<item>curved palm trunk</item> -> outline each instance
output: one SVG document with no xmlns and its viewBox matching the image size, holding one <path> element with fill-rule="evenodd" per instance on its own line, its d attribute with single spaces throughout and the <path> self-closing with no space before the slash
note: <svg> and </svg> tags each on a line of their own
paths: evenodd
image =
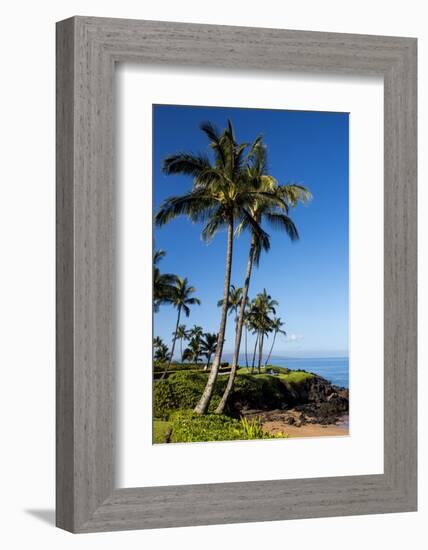
<svg viewBox="0 0 428 550">
<path fill-rule="evenodd" d="M 265 367 L 266 367 L 268 363 L 272 352 L 274 347 L 275 341 L 277 335 L 277 331 L 275 331 L 271 347 L 265 363 Z"/>
<path fill-rule="evenodd" d="M 251 373 L 253 373 L 255 365 L 255 360 L 257 347 L 259 339 L 259 333 L 257 333 L 256 339 L 254 347 L 253 356 L 252 360 Z"/>
<path fill-rule="evenodd" d="M 220 326 L 218 336 L 216 353 L 212 365 L 206 386 L 200 399 L 194 410 L 197 414 L 205 414 L 207 410 L 213 393 L 222 355 L 224 342 L 228 311 L 229 294 L 232 262 L 233 250 L 233 219 L 231 218 L 228 223 L 227 236 L 227 248 L 226 265 L 224 285 L 223 301 Z"/>
<path fill-rule="evenodd" d="M 184 360 L 183 359 L 183 350 L 182 346 L 183 342 L 183 338 L 180 338 L 180 350 L 181 362 L 182 364 Z"/>
<path fill-rule="evenodd" d="M 237 369 L 244 321 L 245 309 L 244 304 L 246 304 L 250 282 L 252 269 L 255 245 L 254 239 L 252 239 L 248 258 L 246 275 L 242 295 L 242 299 L 236 330 L 235 346 L 231 369 L 229 376 L 227 385 L 221 400 L 215 412 L 218 414 L 223 414 L 228 398 L 233 388 Z"/>
<path fill-rule="evenodd" d="M 261 371 L 261 367 L 263 350 L 264 338 L 264 334 L 262 331 L 259 341 L 259 349 L 258 368 L 258 372 L 260 375 Z"/>
<path fill-rule="evenodd" d="M 170 358 L 168 363 L 160 379 L 164 379 L 171 364 L 173 357 L 175 349 L 175 346 L 177 338 L 177 333 L 180 320 L 181 310 L 181 305 L 178 309 L 178 313 L 177 318 L 176 327 L 173 338 L 171 352 Z"/>
</svg>

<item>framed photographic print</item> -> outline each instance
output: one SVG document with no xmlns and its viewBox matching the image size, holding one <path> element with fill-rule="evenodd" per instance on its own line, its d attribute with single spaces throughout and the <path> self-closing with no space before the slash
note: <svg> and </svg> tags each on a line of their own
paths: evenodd
<svg viewBox="0 0 428 550">
<path fill-rule="evenodd" d="M 404 38 L 77 17 L 57 23 L 57 526 L 73 532 L 84 532 L 408 511 L 416 510 L 416 39 Z"/>
</svg>

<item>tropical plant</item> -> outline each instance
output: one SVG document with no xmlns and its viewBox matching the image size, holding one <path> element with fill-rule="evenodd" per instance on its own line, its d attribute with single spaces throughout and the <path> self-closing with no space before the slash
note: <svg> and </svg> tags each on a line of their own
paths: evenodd
<svg viewBox="0 0 428 550">
<path fill-rule="evenodd" d="M 173 294 L 177 279 L 176 275 L 168 273 L 162 274 L 158 266 L 160 260 L 164 258 L 166 254 L 166 252 L 162 250 L 158 250 L 154 252 L 153 261 L 153 301 L 154 311 L 158 313 L 160 304 L 169 303 Z"/>
<path fill-rule="evenodd" d="M 161 364 L 165 364 L 169 361 L 170 357 L 167 344 L 161 343 L 156 349 L 154 355 L 154 359 L 156 363 Z"/>
<path fill-rule="evenodd" d="M 182 324 L 177 327 L 177 329 L 174 334 L 175 334 L 176 338 L 180 340 L 180 352 L 181 362 L 183 362 L 183 340 L 188 340 L 189 338 L 189 332 L 186 328 L 186 325 Z"/>
<path fill-rule="evenodd" d="M 201 342 L 201 346 L 203 355 L 207 358 L 207 362 L 204 368 L 204 371 L 208 370 L 210 366 L 210 361 L 213 354 L 215 354 L 217 347 L 218 334 L 214 333 L 204 333 L 203 338 Z"/>
<path fill-rule="evenodd" d="M 197 365 L 202 354 L 202 350 L 201 339 L 193 337 L 190 341 L 187 348 L 183 351 L 183 359 L 196 364 Z"/>
<path fill-rule="evenodd" d="M 198 340 L 199 341 L 201 340 L 203 333 L 203 329 L 202 327 L 195 324 L 189 331 L 189 338 Z"/>
<path fill-rule="evenodd" d="M 266 437 L 267 435 L 263 428 L 263 425 L 261 419 L 257 417 L 250 420 L 242 416 L 241 420 L 241 424 L 247 439 L 261 439 Z"/>
<path fill-rule="evenodd" d="M 270 328 L 274 335 L 273 336 L 272 344 L 270 349 L 265 363 L 265 367 L 267 366 L 272 353 L 274 347 L 277 334 L 281 334 L 286 335 L 286 331 L 281 328 L 284 324 L 281 319 L 281 318 L 278 317 L 274 317 L 271 322 L 270 324 Z"/>
<path fill-rule="evenodd" d="M 264 341 L 265 336 L 268 335 L 271 330 L 272 320 L 269 316 L 271 314 L 275 314 L 276 310 L 275 308 L 279 303 L 271 297 L 264 288 L 263 292 L 258 294 L 254 300 L 253 315 L 253 322 L 255 327 L 258 332 L 259 355 L 258 356 L 258 371 L 260 374 L 263 353 Z"/>
<path fill-rule="evenodd" d="M 159 347 L 164 343 L 162 339 L 158 336 L 153 338 L 153 347 L 155 350 Z"/>
<path fill-rule="evenodd" d="M 239 317 L 239 313 L 242 302 L 242 295 L 243 289 L 232 284 L 229 290 L 228 310 L 229 314 L 233 313 L 235 316 L 234 320 L 235 322 L 235 334 L 237 329 Z M 223 303 L 223 299 L 220 299 L 217 304 L 218 307 L 222 307 Z"/>
<path fill-rule="evenodd" d="M 220 229 L 227 228 L 227 247 L 223 297 L 217 349 L 205 389 L 194 411 L 200 414 L 206 413 L 215 385 L 222 356 L 227 319 L 233 251 L 233 241 L 235 228 L 244 222 L 245 227 L 251 227 L 253 232 L 258 235 L 263 247 L 267 247 L 268 237 L 251 214 L 252 208 L 268 193 L 260 189 L 260 185 L 249 186 L 248 183 L 245 152 L 249 144 L 237 144 L 232 124 L 229 120 L 227 127 L 221 134 L 209 123 L 202 124 L 201 128 L 210 141 L 209 145 L 214 157 L 213 163 L 207 155 L 196 155 L 188 153 L 179 153 L 164 159 L 163 169 L 166 174 L 184 174 L 193 177 L 192 190 L 181 196 L 170 197 L 163 202 L 155 218 L 156 225 L 162 225 L 181 215 L 185 215 L 193 222 L 203 222 L 202 237 L 205 241 L 212 239 Z"/>
<path fill-rule="evenodd" d="M 285 232 L 289 238 L 293 241 L 298 239 L 298 231 L 289 215 L 289 208 L 296 206 L 298 202 L 304 202 L 312 198 L 309 190 L 302 186 L 294 184 L 280 185 L 275 178 L 267 174 L 267 159 L 266 148 L 260 136 L 254 142 L 249 154 L 246 176 L 249 186 L 259 188 L 259 193 L 250 210 L 250 217 L 243 219 L 237 229 L 238 234 L 244 230 L 249 229 L 251 234 L 251 238 L 245 278 L 242 294 L 242 303 L 247 303 L 253 264 L 258 266 L 262 249 L 269 250 L 270 246 L 269 239 L 266 243 L 266 236 L 262 240 L 260 232 L 254 230 L 255 224 L 259 227 L 265 221 L 274 228 Z M 224 410 L 228 398 L 232 390 L 238 365 L 240 348 L 245 316 L 245 307 L 242 307 L 237 321 L 234 354 L 228 382 L 223 396 L 215 412 L 221 414 Z M 253 370 L 255 357 L 254 353 L 253 366 Z M 248 360 L 246 354 L 247 366 Z"/>
<path fill-rule="evenodd" d="M 171 364 L 174 354 L 177 337 L 178 328 L 180 321 L 181 313 L 183 310 L 187 318 L 190 314 L 190 305 L 200 305 L 200 300 L 192 295 L 196 292 L 195 287 L 189 285 L 187 278 L 176 277 L 176 283 L 170 297 L 170 302 L 177 310 L 177 318 L 175 332 L 174 330 L 171 350 L 170 359 L 161 378 L 164 378 Z"/>
</svg>

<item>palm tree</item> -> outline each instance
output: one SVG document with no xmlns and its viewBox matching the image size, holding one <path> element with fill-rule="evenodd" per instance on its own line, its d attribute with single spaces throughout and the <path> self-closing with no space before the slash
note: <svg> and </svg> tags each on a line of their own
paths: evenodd
<svg viewBox="0 0 428 550">
<path fill-rule="evenodd" d="M 239 312 L 242 302 L 242 295 L 243 289 L 232 284 L 229 291 L 229 297 L 228 308 L 229 314 L 234 312 L 235 316 L 235 332 L 236 334 L 238 324 L 239 316 Z M 223 305 L 223 299 L 218 301 L 217 306 L 220 307 Z"/>
<path fill-rule="evenodd" d="M 170 302 L 177 310 L 177 316 L 176 327 L 173 336 L 169 363 L 168 363 L 162 376 L 164 378 L 171 364 L 174 354 L 177 337 L 178 328 L 180 321 L 181 313 L 183 310 L 187 318 L 190 314 L 190 305 L 200 305 L 200 300 L 197 298 L 192 296 L 196 291 L 195 287 L 189 286 L 187 278 L 176 277 L 176 284 L 170 298 Z"/>
<path fill-rule="evenodd" d="M 189 338 L 198 340 L 199 341 L 200 341 L 203 334 L 203 329 L 202 327 L 195 324 L 189 331 Z"/>
<path fill-rule="evenodd" d="M 210 147 L 214 155 L 214 163 L 205 155 L 195 155 L 187 153 L 179 153 L 165 159 L 163 169 L 166 174 L 184 174 L 193 177 L 192 190 L 184 195 L 166 199 L 161 206 L 155 218 L 156 224 L 162 225 L 181 215 L 185 215 L 193 222 L 204 222 L 202 237 L 205 241 L 212 239 L 220 229 L 227 228 L 227 246 L 223 298 L 217 348 L 206 386 L 194 412 L 200 414 L 205 414 L 212 396 L 222 356 L 226 328 L 233 252 L 233 242 L 235 226 L 245 221 L 259 237 L 261 241 L 267 242 L 267 236 L 258 223 L 251 215 L 251 208 L 264 195 L 258 189 L 247 185 L 245 162 L 245 154 L 248 144 L 237 144 L 232 125 L 229 120 L 227 127 L 221 134 L 209 123 L 202 123 L 201 128 L 210 140 Z"/>
<path fill-rule="evenodd" d="M 204 371 L 208 370 L 210 365 L 210 361 L 213 354 L 215 354 L 217 346 L 218 334 L 212 333 L 204 333 L 203 338 L 201 342 L 201 346 L 203 354 L 207 357 L 207 363 L 205 367 L 204 366 Z"/>
<path fill-rule="evenodd" d="M 162 343 L 161 345 L 157 347 L 154 356 L 155 362 L 159 363 L 160 364 L 164 364 L 168 362 L 170 358 L 170 354 L 168 352 L 168 347 L 166 344 Z"/>
<path fill-rule="evenodd" d="M 270 313 L 276 314 L 275 306 L 279 303 L 269 295 L 264 288 L 262 293 L 258 293 L 254 301 L 255 319 L 259 334 L 259 356 L 257 368 L 258 372 L 261 372 L 264 338 L 270 332 L 272 320 L 269 316 Z"/>
<path fill-rule="evenodd" d="M 284 335 L 286 335 L 286 331 L 281 328 L 284 324 L 281 319 L 282 318 L 276 317 L 274 317 L 271 322 L 270 325 L 271 330 L 274 334 L 272 344 L 268 355 L 265 364 L 265 369 L 267 365 L 271 356 L 274 346 L 277 334 L 280 333 Z"/>
<path fill-rule="evenodd" d="M 246 322 L 247 330 L 251 331 L 256 337 L 255 340 L 252 358 L 251 367 L 251 374 L 254 372 L 255 362 L 259 336 L 256 323 L 256 313 L 255 309 L 254 300 L 249 303 L 248 310 L 246 316 Z"/>
<path fill-rule="evenodd" d="M 158 336 L 153 338 L 153 347 L 156 348 L 160 346 L 163 342 L 163 340 Z"/>
<path fill-rule="evenodd" d="M 275 307 L 279 304 L 276 300 L 272 299 L 264 288 L 263 293 L 258 293 L 254 301 L 254 308 L 255 322 L 259 336 L 259 347 L 258 368 L 258 372 L 261 373 L 261 367 L 263 351 L 264 341 L 265 336 L 270 332 L 272 321 L 268 314 L 274 313 L 275 315 L 276 311 Z"/>
<path fill-rule="evenodd" d="M 186 360 L 196 363 L 198 366 L 199 359 L 202 352 L 201 349 L 201 340 L 197 338 L 192 338 L 189 343 L 187 348 L 184 350 L 183 357 Z"/>
<path fill-rule="evenodd" d="M 189 332 L 190 331 L 186 330 L 186 325 L 182 324 L 183 325 L 179 325 L 175 334 L 176 338 L 180 339 L 180 350 L 181 362 L 183 362 L 183 340 L 188 340 L 189 336 Z"/>
<path fill-rule="evenodd" d="M 285 232 L 292 241 L 298 240 L 298 233 L 294 223 L 289 216 L 289 206 L 296 206 L 298 202 L 304 202 L 310 199 L 311 194 L 305 187 L 293 184 L 289 185 L 279 185 L 276 179 L 267 174 L 267 159 L 266 148 L 262 141 L 261 136 L 255 140 L 250 151 L 247 170 L 247 179 L 250 186 L 258 187 L 261 192 L 253 204 L 250 214 L 251 220 L 259 226 L 263 221 L 267 221 L 270 225 Z M 270 242 L 260 238 L 260 232 L 253 229 L 254 225 L 248 219 L 244 219 L 237 230 L 239 234 L 243 229 L 249 229 L 251 233 L 251 239 L 246 272 L 242 295 L 242 303 L 247 303 L 253 264 L 258 266 L 262 249 L 269 250 Z M 227 400 L 233 388 L 238 362 L 245 315 L 245 307 L 240 310 L 236 331 L 235 346 L 230 375 L 224 393 L 216 410 L 217 414 L 222 414 L 226 405 Z M 254 355 L 252 371 L 254 367 L 255 353 Z"/>
<path fill-rule="evenodd" d="M 245 360 L 247 370 L 249 368 L 248 355 L 248 334 L 249 326 L 248 313 L 244 311 L 244 319 L 245 339 Z"/>
<path fill-rule="evenodd" d="M 173 293 L 177 278 L 175 275 L 168 273 L 162 274 L 158 266 L 161 259 L 165 257 L 166 252 L 162 250 L 158 250 L 154 252 L 153 261 L 153 304 L 155 312 L 159 311 L 159 306 L 169 302 Z"/>
</svg>

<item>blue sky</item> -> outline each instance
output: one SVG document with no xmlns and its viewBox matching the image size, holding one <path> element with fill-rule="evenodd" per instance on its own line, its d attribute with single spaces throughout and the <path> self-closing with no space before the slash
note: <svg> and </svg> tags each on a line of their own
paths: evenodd
<svg viewBox="0 0 428 550">
<path fill-rule="evenodd" d="M 259 268 L 254 268 L 250 288 L 250 298 L 265 288 L 279 303 L 277 313 L 286 324 L 287 337 L 278 336 L 274 355 L 293 356 L 342 356 L 348 354 L 348 143 L 349 118 L 347 113 L 155 105 L 153 109 L 153 142 L 154 212 L 166 197 L 182 194 L 191 188 L 191 178 L 184 176 L 167 176 L 162 173 L 162 161 L 168 155 L 181 151 L 208 152 L 208 140 L 199 128 L 201 122 L 209 120 L 222 130 L 230 117 L 234 125 L 237 139 L 241 142 L 251 141 L 259 134 L 263 135 L 267 147 L 269 172 L 281 183 L 299 183 L 309 187 L 314 197 L 308 205 L 291 210 L 290 214 L 298 229 L 301 239 L 293 244 L 284 234 L 268 229 L 271 236 L 271 250 L 262 256 Z M 216 304 L 223 290 L 227 233 L 220 231 L 208 245 L 201 240 L 199 225 L 180 217 L 165 226 L 154 230 L 155 248 L 164 249 L 167 254 L 160 264 L 161 271 L 174 273 L 187 278 L 195 286 L 202 305 L 193 307 L 189 318 L 182 321 L 189 327 L 194 324 L 201 325 L 205 331 L 217 332 L 221 312 Z M 232 283 L 242 287 L 248 254 L 249 236 L 243 235 L 235 240 L 232 276 Z M 155 315 L 154 333 L 169 342 L 175 326 L 176 310 L 169 306 L 161 306 L 160 312 Z M 226 334 L 225 353 L 233 350 L 233 319 L 230 315 Z"/>
</svg>

